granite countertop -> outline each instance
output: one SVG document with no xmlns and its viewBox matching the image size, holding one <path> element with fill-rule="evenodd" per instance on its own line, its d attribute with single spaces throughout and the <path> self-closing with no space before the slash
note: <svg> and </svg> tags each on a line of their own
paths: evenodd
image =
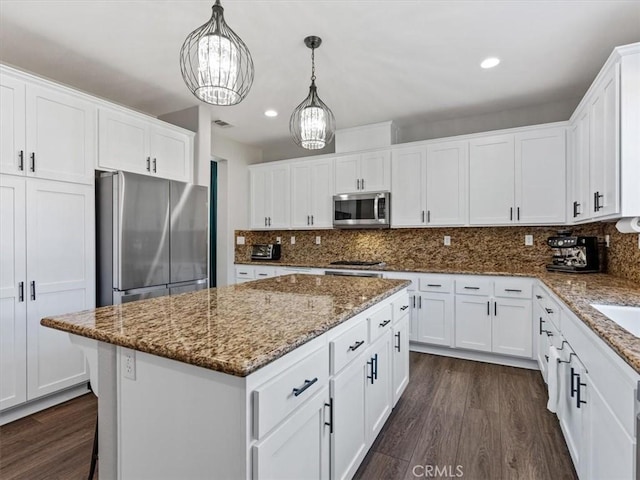
<svg viewBox="0 0 640 480">
<path fill-rule="evenodd" d="M 246 376 L 404 288 L 410 283 L 402 280 L 305 275 L 287 275 L 233 286 L 217 288 L 99 308 L 70 314 L 43 318 L 40 324 L 59 330 L 241 377 Z"/>
<path fill-rule="evenodd" d="M 461 274 L 510 276 L 521 276 L 539 279 L 567 305 L 579 319 L 580 319 L 619 355 L 627 363 L 640 374 L 640 339 L 618 325 L 613 321 L 591 306 L 592 303 L 631 306 L 640 307 L 640 285 L 625 279 L 606 274 L 585 274 L 557 273 L 516 269 L 503 271 L 464 270 L 459 268 L 443 269 L 434 269 L 419 265 L 409 264 L 399 265 L 387 264 L 383 266 L 367 267 L 339 266 L 327 264 L 288 264 L 276 261 L 270 262 L 242 262 L 237 264 L 283 266 L 310 268 L 337 269 L 405 272 L 410 273 Z"/>
</svg>

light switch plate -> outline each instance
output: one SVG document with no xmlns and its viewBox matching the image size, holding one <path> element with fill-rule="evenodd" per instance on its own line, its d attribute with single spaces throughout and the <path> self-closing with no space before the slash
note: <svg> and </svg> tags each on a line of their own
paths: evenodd
<svg viewBox="0 0 640 480">
<path fill-rule="evenodd" d="M 450 246 L 451 244 L 451 237 L 449 236 L 444 236 L 443 244 L 446 246 Z"/>
<path fill-rule="evenodd" d="M 317 236 L 316 235 L 315 240 L 316 245 L 320 245 L 321 243 L 321 236 Z"/>
<path fill-rule="evenodd" d="M 279 237 L 276 237 L 276 244 L 281 244 L 281 237 L 277 236 Z"/>
<path fill-rule="evenodd" d="M 534 242 L 533 241 L 533 235 L 525 235 L 525 246 L 533 246 Z"/>
<path fill-rule="evenodd" d="M 291 236 L 290 242 L 292 246 L 293 244 L 294 246 L 296 239 L 295 241 L 295 236 Z"/>
<path fill-rule="evenodd" d="M 608 235 L 605 235 L 605 244 L 608 249 L 610 246 L 610 235 L 606 234 Z"/>
<path fill-rule="evenodd" d="M 236 244 L 239 245 L 244 245 L 245 243 L 245 237 L 243 236 L 237 236 L 236 239 Z"/>
</svg>

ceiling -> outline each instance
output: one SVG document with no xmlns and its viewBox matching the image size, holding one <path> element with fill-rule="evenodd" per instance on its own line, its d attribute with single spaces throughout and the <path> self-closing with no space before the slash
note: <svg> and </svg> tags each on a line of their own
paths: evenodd
<svg viewBox="0 0 640 480">
<path fill-rule="evenodd" d="M 234 107 L 212 107 L 212 117 L 234 125 L 224 131 L 225 136 L 261 148 L 288 137 L 288 120 L 293 108 L 307 96 L 310 73 L 310 51 L 303 45 L 303 37 L 313 34 L 323 38 L 322 46 L 315 52 L 318 94 L 334 112 L 338 129 L 394 119 L 400 126 L 555 102 L 583 95 L 614 46 L 640 41 L 640 1 L 562 1 L 497 1 L 223 0 L 226 22 L 249 46 L 255 65 L 255 82 L 246 100 Z M 188 108 L 200 102 L 187 91 L 180 73 L 178 54 L 186 35 L 209 19 L 212 1 L 0 0 L 0 60 L 154 116 Z M 503 62 L 492 70 L 482 70 L 478 64 L 487 56 L 498 56 Z M 267 119 L 263 111 L 276 108 L 280 116 Z"/>
</svg>

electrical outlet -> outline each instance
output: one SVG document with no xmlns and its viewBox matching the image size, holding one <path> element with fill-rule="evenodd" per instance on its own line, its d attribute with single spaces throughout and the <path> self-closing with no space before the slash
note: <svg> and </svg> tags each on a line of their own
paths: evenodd
<svg viewBox="0 0 640 480">
<path fill-rule="evenodd" d="M 281 237 L 277 236 L 279 237 L 276 237 L 276 244 L 281 244 Z"/>
<path fill-rule="evenodd" d="M 605 235 L 605 244 L 608 249 L 610 246 L 610 235 L 606 234 L 608 235 Z"/>
<path fill-rule="evenodd" d="M 123 377 L 128 379 L 135 380 L 136 378 L 136 372 L 135 351 L 130 349 L 122 348 L 123 371 Z"/>
<path fill-rule="evenodd" d="M 451 244 L 451 237 L 449 236 L 444 236 L 444 238 L 443 242 L 445 246 L 450 246 Z"/>
<path fill-rule="evenodd" d="M 291 245 L 294 245 L 296 241 L 295 238 L 295 236 L 291 236 L 291 240 L 290 241 Z"/>
<path fill-rule="evenodd" d="M 239 245 L 244 245 L 245 243 L 245 237 L 243 236 L 237 236 L 236 239 L 236 244 Z"/>
<path fill-rule="evenodd" d="M 315 243 L 316 245 L 320 245 L 321 243 L 321 236 L 316 236 L 315 239 Z"/>
<path fill-rule="evenodd" d="M 533 235 L 525 235 L 525 246 L 533 246 Z"/>
</svg>

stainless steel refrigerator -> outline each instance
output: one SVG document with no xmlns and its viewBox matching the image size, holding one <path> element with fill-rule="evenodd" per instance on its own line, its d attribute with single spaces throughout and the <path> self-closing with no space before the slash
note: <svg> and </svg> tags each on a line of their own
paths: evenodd
<svg viewBox="0 0 640 480">
<path fill-rule="evenodd" d="M 208 288 L 207 270 L 208 230 L 207 188 L 190 184 L 124 172 L 102 173 L 97 182 L 96 193 L 98 274 L 97 278 L 98 306 L 108 305 Z"/>
</svg>

